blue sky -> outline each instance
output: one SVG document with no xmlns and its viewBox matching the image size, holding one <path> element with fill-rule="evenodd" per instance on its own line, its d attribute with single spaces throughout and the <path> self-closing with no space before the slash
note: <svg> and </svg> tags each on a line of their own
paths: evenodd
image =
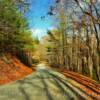
<svg viewBox="0 0 100 100">
<path fill-rule="evenodd" d="M 54 0 L 31 0 L 31 2 L 29 10 L 26 14 L 27 15 L 25 15 L 28 21 L 30 29 L 32 30 L 33 34 L 33 36 L 35 36 L 40 38 L 46 34 L 47 29 L 51 29 L 53 27 L 52 24 L 53 26 L 53 21 L 52 17 L 48 16 L 47 15 L 48 10 L 50 5 L 52 5 Z M 46 16 L 46 18 L 42 20 L 41 21 L 41 16 Z"/>
</svg>

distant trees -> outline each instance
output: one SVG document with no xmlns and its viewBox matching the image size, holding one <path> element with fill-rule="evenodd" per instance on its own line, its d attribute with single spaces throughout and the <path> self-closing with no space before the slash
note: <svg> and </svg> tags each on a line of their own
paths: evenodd
<svg viewBox="0 0 100 100">
<path fill-rule="evenodd" d="M 23 55 L 21 56 L 25 55 L 24 56 L 26 55 L 26 51 L 28 53 L 32 52 L 34 43 L 34 41 L 32 37 L 32 35 L 30 31 L 28 31 L 28 25 L 26 20 L 23 16 L 23 12 L 22 14 L 21 12 L 25 11 L 27 3 L 26 4 L 24 0 L 0 0 L 0 53 L 3 52 L 9 52 L 15 55 L 21 55 L 19 56 Z M 22 8 L 23 6 L 23 10 Z M 29 56 L 28 54 L 27 56 Z"/>
<path fill-rule="evenodd" d="M 100 7 L 100 2 L 97 0 L 62 0 L 58 1 L 60 2 L 56 1 L 56 7 L 54 7 L 56 10 L 57 16 L 56 16 L 59 20 L 58 26 L 57 27 L 56 32 L 53 30 L 49 31 L 48 34 L 50 38 L 51 43 L 55 44 L 51 46 L 52 48 L 48 47 L 51 49 L 50 54 L 48 58 L 50 58 L 50 56 L 54 59 L 49 63 L 54 64 L 54 61 L 56 65 L 63 66 L 69 70 L 75 71 L 83 74 L 100 81 L 100 10 L 99 5 Z"/>
</svg>

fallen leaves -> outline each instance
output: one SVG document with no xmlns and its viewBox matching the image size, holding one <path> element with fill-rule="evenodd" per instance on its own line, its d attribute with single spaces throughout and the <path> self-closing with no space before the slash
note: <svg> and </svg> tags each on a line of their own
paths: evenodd
<svg viewBox="0 0 100 100">
<path fill-rule="evenodd" d="M 20 62 L 21 61 L 16 58 L 16 57 L 9 55 L 11 54 L 6 54 L 1 57 L 0 58 L 0 85 L 8 83 L 12 81 L 14 81 L 22 78 L 26 76 L 27 75 L 32 73 L 32 70 Z"/>
<path fill-rule="evenodd" d="M 100 84 L 99 84 L 95 81 L 85 76 L 79 74 L 71 71 L 67 71 L 66 69 L 59 69 L 58 71 L 70 79 L 70 83 L 74 85 L 72 86 L 74 86 L 80 89 L 86 93 L 86 94 L 91 96 L 97 99 L 98 100 L 100 99 Z"/>
</svg>

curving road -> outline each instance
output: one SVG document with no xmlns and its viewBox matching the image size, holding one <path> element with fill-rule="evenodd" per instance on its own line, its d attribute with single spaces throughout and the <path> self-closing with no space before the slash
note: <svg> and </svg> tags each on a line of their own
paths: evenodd
<svg viewBox="0 0 100 100">
<path fill-rule="evenodd" d="M 19 80 L 3 86 L 0 86 L 0 100 L 96 100 L 96 99 L 100 100 L 99 97 L 100 97 L 99 93 L 98 96 L 97 94 L 98 98 L 96 98 L 88 94 L 82 90 L 81 89 L 76 87 L 80 84 L 68 77 L 66 77 L 58 72 L 53 71 L 50 69 L 45 69 L 45 67 L 38 66 L 37 71 L 28 76 L 23 79 Z"/>
</svg>

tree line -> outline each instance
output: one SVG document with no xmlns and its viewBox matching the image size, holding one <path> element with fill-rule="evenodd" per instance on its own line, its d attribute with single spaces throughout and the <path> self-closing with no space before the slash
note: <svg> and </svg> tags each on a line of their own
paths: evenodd
<svg viewBox="0 0 100 100">
<path fill-rule="evenodd" d="M 49 15 L 51 11 L 52 13 L 58 22 L 56 25 L 56 29 L 50 30 L 48 32 L 48 38 L 49 46 L 48 43 L 46 47 L 47 49 L 47 58 L 50 64 L 53 66 L 63 67 L 69 70 L 81 73 L 81 74 L 86 75 L 96 80 L 100 81 L 100 7 L 100 1 L 98 0 L 57 0 L 54 6 L 50 7 Z M 55 8 L 53 9 L 50 8 Z M 56 11 L 56 16 L 55 14 Z"/>
<path fill-rule="evenodd" d="M 31 54 L 32 50 L 33 52 L 34 44 L 34 40 L 32 36 L 32 34 L 29 30 L 28 24 L 26 18 L 25 20 L 24 14 L 27 10 L 29 5 L 29 3 L 24 0 L 0 0 L 0 53 L 3 53 L 8 52 L 12 54 L 17 56 L 18 57 L 25 63 L 29 65 L 31 65 L 27 63 L 30 61 L 27 61 L 28 60 L 30 59 L 28 59 L 25 58 L 29 57 L 30 58 Z M 26 59 L 26 62 L 25 60 L 25 59 Z"/>
</svg>

